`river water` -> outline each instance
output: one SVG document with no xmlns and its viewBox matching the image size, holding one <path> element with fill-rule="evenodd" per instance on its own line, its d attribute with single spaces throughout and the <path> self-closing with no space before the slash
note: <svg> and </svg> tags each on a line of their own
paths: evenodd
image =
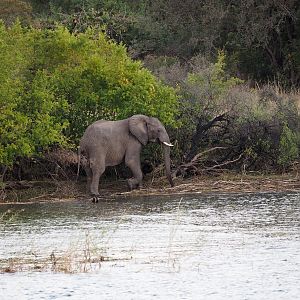
<svg viewBox="0 0 300 300">
<path fill-rule="evenodd" d="M 82 200 L 69 202 L 43 203 L 16 205 L 0 205 L 0 212 L 0 299 L 234 299 L 300 299 L 300 195 L 296 193 L 269 194 L 201 195 L 151 197 L 128 199 L 121 199 L 94 204 Z"/>
</svg>

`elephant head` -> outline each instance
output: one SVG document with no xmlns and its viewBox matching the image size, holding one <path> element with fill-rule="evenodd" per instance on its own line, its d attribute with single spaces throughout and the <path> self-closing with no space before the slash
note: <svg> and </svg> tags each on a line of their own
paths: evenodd
<svg viewBox="0 0 300 300">
<path fill-rule="evenodd" d="M 174 185 L 171 175 L 170 166 L 170 149 L 173 145 L 170 142 L 169 137 L 165 128 L 162 124 L 157 118 L 140 115 L 133 115 L 129 120 L 129 130 L 132 135 L 135 136 L 142 145 L 146 145 L 149 142 L 158 142 L 162 144 L 164 149 L 164 155 L 166 175 L 171 186 L 175 186 Z"/>
</svg>

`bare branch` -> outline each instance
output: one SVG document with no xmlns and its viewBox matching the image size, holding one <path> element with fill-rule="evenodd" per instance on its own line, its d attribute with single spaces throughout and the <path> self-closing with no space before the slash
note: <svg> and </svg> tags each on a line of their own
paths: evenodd
<svg viewBox="0 0 300 300">
<path fill-rule="evenodd" d="M 221 164 L 217 164 L 217 165 L 204 169 L 208 171 L 211 170 L 227 165 L 238 161 L 242 158 L 243 153 L 241 153 L 238 158 L 230 161 L 227 161 Z"/>
</svg>

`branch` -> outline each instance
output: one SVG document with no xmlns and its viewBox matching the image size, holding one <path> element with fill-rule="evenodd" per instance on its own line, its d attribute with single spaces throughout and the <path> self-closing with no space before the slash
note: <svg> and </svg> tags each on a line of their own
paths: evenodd
<svg viewBox="0 0 300 300">
<path fill-rule="evenodd" d="M 238 158 L 230 161 L 224 162 L 226 163 L 218 164 L 217 165 L 207 168 L 204 169 L 208 171 L 210 170 L 214 170 L 213 169 L 221 167 L 232 163 L 236 162 L 240 160 L 243 154 L 244 153 L 241 153 Z"/>
<path fill-rule="evenodd" d="M 197 161 L 197 159 L 207 153 L 211 152 L 215 150 L 222 149 L 226 149 L 229 147 L 222 147 L 221 146 L 212 148 L 209 149 L 199 153 L 192 158 L 190 162 L 191 163 L 193 163 Z"/>
</svg>

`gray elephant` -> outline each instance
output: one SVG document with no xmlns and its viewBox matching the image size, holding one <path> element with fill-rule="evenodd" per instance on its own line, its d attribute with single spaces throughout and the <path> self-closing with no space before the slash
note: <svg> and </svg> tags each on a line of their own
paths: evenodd
<svg viewBox="0 0 300 300">
<path fill-rule="evenodd" d="M 98 193 L 99 180 L 104 171 L 107 166 L 114 166 L 120 164 L 124 159 L 126 165 L 131 169 L 133 176 L 128 182 L 128 186 L 130 190 L 137 188 L 142 186 L 142 179 L 143 175 L 141 170 L 140 153 L 143 145 L 145 145 L 149 142 L 158 142 L 163 144 L 164 150 L 165 167 L 166 173 L 169 182 L 173 187 L 173 183 L 170 171 L 170 147 L 174 145 L 170 144 L 170 140 L 165 128 L 160 121 L 156 118 L 143 115 L 135 115 L 127 119 L 116 121 L 107 121 L 103 120 L 97 121 L 88 126 L 81 139 L 78 154 L 78 164 L 81 163 L 87 175 L 87 181 L 88 189 L 93 197 L 93 202 L 98 202 L 99 191 Z"/>
</svg>

